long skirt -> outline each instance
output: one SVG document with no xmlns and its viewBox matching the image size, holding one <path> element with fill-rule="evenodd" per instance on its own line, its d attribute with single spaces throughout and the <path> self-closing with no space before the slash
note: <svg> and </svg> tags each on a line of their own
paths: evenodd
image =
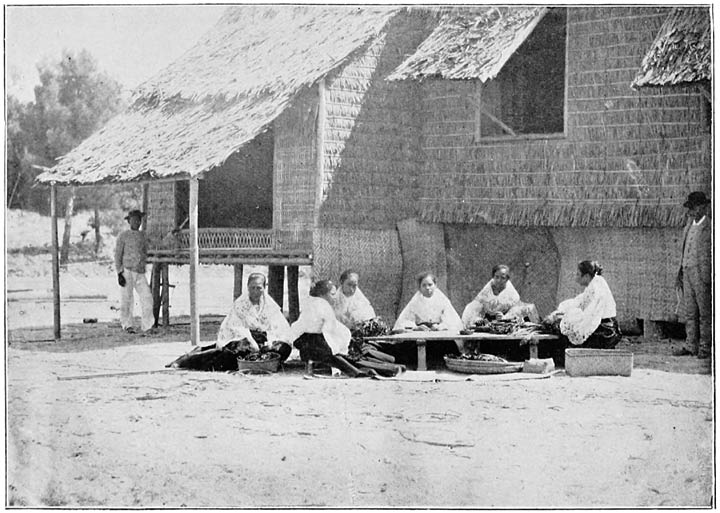
<svg viewBox="0 0 720 513">
<path fill-rule="evenodd" d="M 616 317 L 610 318 L 602 319 L 600 324 L 596 330 L 592 333 L 584 343 L 576 347 L 583 348 L 612 349 L 618 344 L 622 337 Z"/>
<path fill-rule="evenodd" d="M 601 319 L 601 323 L 591 335 L 587 338 L 583 344 L 577 345 L 571 344 L 567 338 L 558 331 L 556 332 L 561 336 L 560 344 L 554 345 L 556 349 L 551 353 L 556 365 L 560 366 L 564 366 L 565 356 L 565 349 L 570 348 L 614 349 L 619 342 L 623 338 L 616 317 Z"/>
</svg>

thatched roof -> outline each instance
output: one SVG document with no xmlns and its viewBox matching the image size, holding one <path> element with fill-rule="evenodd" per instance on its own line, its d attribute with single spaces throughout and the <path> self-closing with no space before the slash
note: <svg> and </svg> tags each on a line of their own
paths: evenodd
<svg viewBox="0 0 720 513">
<path fill-rule="evenodd" d="M 415 53 L 406 60 L 387 78 L 391 80 L 416 79 L 433 76 L 448 79 L 479 79 L 484 82 L 495 77 L 507 61 L 530 34 L 547 11 L 547 8 L 538 6 L 484 6 L 456 8 L 444 13 L 437 27 L 427 39 L 420 45 Z"/>
<path fill-rule="evenodd" d="M 632 84 L 633 87 L 673 85 L 712 79 L 712 64 L 711 53 L 712 49 L 710 11 L 708 7 L 684 7 L 674 9 L 663 24 L 651 48 L 642 61 L 641 69 Z"/>
<path fill-rule="evenodd" d="M 192 48 L 178 60 L 136 90 L 131 107 L 58 161 L 56 166 L 38 177 L 38 181 L 71 184 L 89 184 L 196 175 L 220 164 L 245 143 L 263 131 L 284 110 L 297 94 L 346 61 L 350 55 L 380 33 L 387 22 L 400 8 L 385 6 L 367 7 L 335 6 L 242 5 L 229 7 L 217 24 Z"/>
</svg>

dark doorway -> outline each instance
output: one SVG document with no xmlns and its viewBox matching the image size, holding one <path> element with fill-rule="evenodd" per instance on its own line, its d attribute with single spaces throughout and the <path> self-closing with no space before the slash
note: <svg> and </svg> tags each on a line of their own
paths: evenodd
<svg viewBox="0 0 720 513">
<path fill-rule="evenodd" d="M 255 137 L 255 138 L 229 157 L 224 163 L 208 172 L 206 178 L 200 181 L 198 196 L 198 227 L 203 228 L 255 228 L 268 229 L 272 228 L 273 209 L 273 171 L 274 137 L 271 129 Z M 181 226 L 188 216 L 189 196 L 189 186 L 187 181 L 176 182 L 177 226 Z M 183 228 L 189 227 L 186 222 Z"/>
</svg>

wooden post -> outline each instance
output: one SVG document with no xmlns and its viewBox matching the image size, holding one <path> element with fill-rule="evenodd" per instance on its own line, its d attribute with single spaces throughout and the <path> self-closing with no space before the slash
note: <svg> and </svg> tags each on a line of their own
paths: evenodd
<svg viewBox="0 0 720 513">
<path fill-rule="evenodd" d="M 94 222 L 95 241 L 94 252 L 96 257 L 97 257 L 101 240 L 100 226 L 100 222 L 99 207 L 96 205 L 94 208 L 94 219 L 93 224 Z"/>
<path fill-rule="evenodd" d="M 53 292 L 53 299 L 54 315 L 53 319 L 54 333 L 55 340 L 60 340 L 61 336 L 61 332 L 60 327 L 61 323 L 60 310 L 60 292 L 59 269 L 59 250 L 57 220 L 57 190 L 55 184 L 51 184 L 50 206 L 51 214 L 51 233 L 52 255 L 52 270 Z"/>
<path fill-rule="evenodd" d="M 289 319 L 291 323 L 298 319 L 299 315 L 299 294 L 298 290 L 299 274 L 299 270 L 297 265 L 292 266 L 288 266 L 287 269 L 288 295 L 288 299 Z"/>
<path fill-rule="evenodd" d="M 149 184 L 145 183 L 142 190 L 142 212 L 147 213 L 148 206 L 149 188 Z M 141 226 L 141 231 L 146 231 L 147 223 L 147 216 L 143 216 Z M 157 322 L 157 316 L 156 319 Z"/>
<path fill-rule="evenodd" d="M 159 317 L 161 301 L 160 286 L 160 278 L 161 280 L 160 269 L 163 264 L 157 262 L 152 264 L 151 277 L 151 290 L 153 301 L 154 328 L 159 325 Z"/>
<path fill-rule="evenodd" d="M 320 209 L 322 204 L 323 192 L 324 170 L 324 133 L 326 122 L 326 86 L 324 78 L 318 82 L 318 107 L 316 143 L 316 183 L 314 217 L 314 228 L 318 227 L 319 223 Z"/>
<path fill-rule="evenodd" d="M 197 288 L 197 271 L 199 264 L 198 229 L 198 197 L 199 181 L 197 177 L 194 177 L 189 180 L 189 217 L 190 259 L 189 263 L 190 267 L 190 292 L 191 342 L 192 346 L 198 345 L 200 338 L 200 331 Z"/>
<path fill-rule="evenodd" d="M 233 300 L 237 299 L 242 293 L 243 269 L 243 264 L 234 264 L 234 279 L 233 296 Z"/>
<path fill-rule="evenodd" d="M 424 371 L 428 370 L 427 367 L 426 344 L 426 340 L 416 340 L 417 350 L 417 371 Z"/>
<path fill-rule="evenodd" d="M 285 267 L 281 265 L 269 265 L 268 288 L 268 294 L 274 299 L 281 309 L 283 308 L 284 284 Z"/>
<path fill-rule="evenodd" d="M 482 137 L 482 81 L 476 79 L 476 95 L 475 116 L 475 142 L 479 143 Z"/>
<path fill-rule="evenodd" d="M 161 276 L 162 292 L 161 296 L 162 312 L 163 326 L 167 328 L 170 324 L 169 319 L 169 290 L 170 286 L 169 281 L 169 264 L 163 263 L 161 266 Z"/>
</svg>

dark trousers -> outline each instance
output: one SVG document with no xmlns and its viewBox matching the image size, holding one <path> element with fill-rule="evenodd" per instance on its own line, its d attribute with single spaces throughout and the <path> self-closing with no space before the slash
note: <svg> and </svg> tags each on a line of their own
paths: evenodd
<svg viewBox="0 0 720 513">
<path fill-rule="evenodd" d="M 323 334 L 305 333 L 294 342 L 294 346 L 299 350 L 300 354 L 301 360 L 305 362 L 311 360 L 331 364 L 333 361 L 333 354 L 332 350 L 325 340 Z"/>
<path fill-rule="evenodd" d="M 710 355 L 712 344 L 712 284 L 703 280 L 697 268 L 683 268 L 683 295 L 686 317 L 686 343 L 689 349 L 702 355 Z"/>
</svg>

